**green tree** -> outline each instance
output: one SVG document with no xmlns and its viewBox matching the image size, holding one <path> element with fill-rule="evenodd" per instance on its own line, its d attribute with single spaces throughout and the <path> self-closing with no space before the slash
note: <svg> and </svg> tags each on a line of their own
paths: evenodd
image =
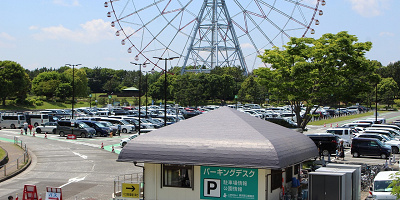
<svg viewBox="0 0 400 200">
<path fill-rule="evenodd" d="M 383 78 L 381 82 L 377 85 L 378 97 L 387 105 L 386 108 L 387 109 L 392 105 L 394 104 L 394 100 L 398 93 L 399 88 L 397 83 L 395 82 L 393 78 Z"/>
<path fill-rule="evenodd" d="M 2 100 L 2 104 L 4 107 L 7 98 L 15 97 L 20 100 L 25 100 L 29 91 L 31 86 L 31 82 L 28 75 L 23 67 L 19 64 L 13 61 L 0 61 L 0 99 Z"/>
<path fill-rule="evenodd" d="M 33 79 L 32 84 L 32 89 L 34 94 L 38 96 L 46 96 L 47 101 L 48 100 L 54 97 L 58 88 L 61 83 L 60 77 L 59 73 L 55 71 L 50 71 L 52 72 L 43 72 L 39 74 Z"/>
<path fill-rule="evenodd" d="M 84 69 L 76 69 L 75 67 L 74 87 L 75 85 L 75 96 L 78 97 L 86 97 L 88 93 L 87 88 L 88 90 L 88 81 L 86 73 Z M 65 77 L 71 85 L 72 86 L 73 75 L 73 71 L 72 68 L 71 68 L 63 72 Z"/>
<path fill-rule="evenodd" d="M 260 56 L 263 62 L 270 64 L 272 69 L 271 71 L 256 71 L 255 74 L 262 74 L 260 78 L 271 77 L 270 83 L 266 86 L 273 95 L 288 101 L 295 113 L 298 126 L 304 129 L 307 124 L 311 119 L 310 113 L 314 113 L 313 104 L 321 105 L 327 102 L 333 96 L 337 97 L 337 101 L 349 101 L 349 99 L 355 98 L 361 91 L 370 91 L 371 89 L 369 82 L 377 82 L 379 76 L 375 74 L 376 66 L 371 64 L 371 62 L 364 57 L 365 53 L 370 50 L 372 45 L 370 42 L 360 43 L 356 37 L 345 32 L 340 32 L 337 34 L 324 34 L 320 39 L 304 38 L 291 38 L 289 42 L 282 49 L 276 48 L 265 51 L 264 55 Z M 303 105 L 306 106 L 305 115 L 300 114 Z M 269 80 L 261 80 L 264 84 Z"/>
<path fill-rule="evenodd" d="M 241 88 L 239 91 L 238 97 L 240 101 L 255 103 L 260 103 L 262 102 L 263 94 L 262 86 L 257 82 L 254 76 L 250 76 L 242 83 Z"/>
<path fill-rule="evenodd" d="M 388 78 L 390 77 L 394 79 L 399 86 L 400 84 L 400 61 L 396 61 L 398 62 L 391 63 L 386 66 L 387 67 L 383 67 L 381 66 L 378 71 L 378 72 L 382 77 L 383 78 Z"/>
</svg>

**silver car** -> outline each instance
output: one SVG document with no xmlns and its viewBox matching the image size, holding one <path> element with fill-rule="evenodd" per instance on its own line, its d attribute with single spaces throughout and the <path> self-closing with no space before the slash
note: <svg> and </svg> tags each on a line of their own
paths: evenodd
<svg viewBox="0 0 400 200">
<path fill-rule="evenodd" d="M 36 133 L 50 133 L 54 134 L 56 133 L 57 123 L 55 122 L 47 122 L 43 124 L 40 124 L 42 125 L 36 127 Z"/>
</svg>

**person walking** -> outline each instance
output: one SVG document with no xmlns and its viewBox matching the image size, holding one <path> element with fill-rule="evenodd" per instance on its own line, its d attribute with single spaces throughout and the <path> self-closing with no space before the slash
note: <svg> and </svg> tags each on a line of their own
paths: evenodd
<svg viewBox="0 0 400 200">
<path fill-rule="evenodd" d="M 13 196 L 8 196 L 8 200 L 13 200 L 14 199 Z"/>
<path fill-rule="evenodd" d="M 342 158 L 344 160 L 345 155 L 344 148 L 344 141 L 342 140 L 338 146 L 339 158 Z"/>
<path fill-rule="evenodd" d="M 28 123 L 26 122 L 24 122 L 23 125 L 24 130 L 26 135 L 27 135 L 28 125 Z"/>
<path fill-rule="evenodd" d="M 28 128 L 30 132 L 31 135 L 32 133 L 33 126 L 30 124 L 29 123 Z"/>
</svg>

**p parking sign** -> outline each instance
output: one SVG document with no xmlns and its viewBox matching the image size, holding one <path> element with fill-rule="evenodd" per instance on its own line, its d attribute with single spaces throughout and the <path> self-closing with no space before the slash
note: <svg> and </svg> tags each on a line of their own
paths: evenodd
<svg viewBox="0 0 400 200">
<path fill-rule="evenodd" d="M 238 168 L 216 167 L 201 166 L 201 190 L 200 199 L 215 199 L 256 200 L 258 199 L 258 169 Z"/>
</svg>

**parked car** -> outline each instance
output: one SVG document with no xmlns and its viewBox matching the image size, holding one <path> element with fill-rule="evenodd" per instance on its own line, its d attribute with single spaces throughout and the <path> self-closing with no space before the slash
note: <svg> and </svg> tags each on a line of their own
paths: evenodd
<svg viewBox="0 0 400 200">
<path fill-rule="evenodd" d="M 131 137 L 121 139 L 120 144 L 120 145 L 122 148 L 131 140 L 139 136 L 138 134 L 134 134 L 130 136 Z"/>
<path fill-rule="evenodd" d="M 342 127 L 349 128 L 358 127 L 362 127 L 364 129 L 368 127 L 371 127 L 371 124 L 369 123 L 347 123 L 341 126 Z"/>
<path fill-rule="evenodd" d="M 357 138 L 375 138 L 379 140 L 386 145 L 390 145 L 392 149 L 392 153 L 395 154 L 399 153 L 400 145 L 400 141 L 392 140 L 388 137 L 384 135 L 376 134 L 360 134 L 362 135 L 358 135 Z"/>
<path fill-rule="evenodd" d="M 312 134 L 307 134 L 308 137 L 313 140 L 317 147 L 320 146 L 320 150 L 322 153 L 322 155 L 326 156 L 337 153 L 336 152 L 336 150 L 339 143 L 339 137 L 336 135 L 329 133 L 316 133 Z"/>
<path fill-rule="evenodd" d="M 355 129 L 351 128 L 345 128 L 339 127 L 337 128 L 330 128 L 326 130 L 327 133 L 331 133 L 336 135 L 339 136 L 340 140 L 343 140 L 345 145 L 348 146 L 352 145 L 351 144 L 351 142 L 353 135 L 354 134 L 358 132 Z"/>
<path fill-rule="evenodd" d="M 92 128 L 83 122 L 79 121 L 75 121 L 72 127 L 72 122 L 68 120 L 60 120 L 62 121 L 58 121 L 57 124 L 56 134 L 58 134 L 62 137 L 64 137 L 70 134 L 72 134 L 76 136 L 79 136 L 83 138 L 90 137 L 94 137 L 96 133 L 95 129 Z"/>
<path fill-rule="evenodd" d="M 371 189 L 372 198 L 375 200 L 381 200 L 386 199 L 384 200 L 392 199 L 396 199 L 396 196 L 395 196 L 391 194 L 392 188 L 388 186 L 391 184 L 393 180 L 399 176 L 395 171 L 380 171 L 375 177 L 373 182 L 373 186 Z"/>
<path fill-rule="evenodd" d="M 96 130 L 96 136 L 102 136 L 106 137 L 110 135 L 110 132 L 112 132 L 112 129 L 108 127 L 107 127 L 99 122 L 100 121 L 95 121 L 83 120 L 85 121 L 81 121 L 83 122 L 92 128 Z"/>
<path fill-rule="evenodd" d="M 351 150 L 351 154 L 355 157 L 360 157 L 361 155 L 366 156 L 378 156 L 383 159 L 384 159 L 388 158 L 391 154 L 392 151 L 390 146 L 384 144 L 377 139 L 373 138 L 353 138 L 352 143 Z"/>
<path fill-rule="evenodd" d="M 35 133 L 49 133 L 56 134 L 57 124 L 57 122 L 47 122 L 43 124 L 40 124 L 42 125 L 36 127 L 35 131 L 37 132 Z"/>
<path fill-rule="evenodd" d="M 113 133 L 114 136 L 117 135 L 118 129 L 118 127 L 114 125 L 110 122 L 106 121 L 97 121 L 100 123 L 104 126 L 110 128 Z"/>
</svg>

